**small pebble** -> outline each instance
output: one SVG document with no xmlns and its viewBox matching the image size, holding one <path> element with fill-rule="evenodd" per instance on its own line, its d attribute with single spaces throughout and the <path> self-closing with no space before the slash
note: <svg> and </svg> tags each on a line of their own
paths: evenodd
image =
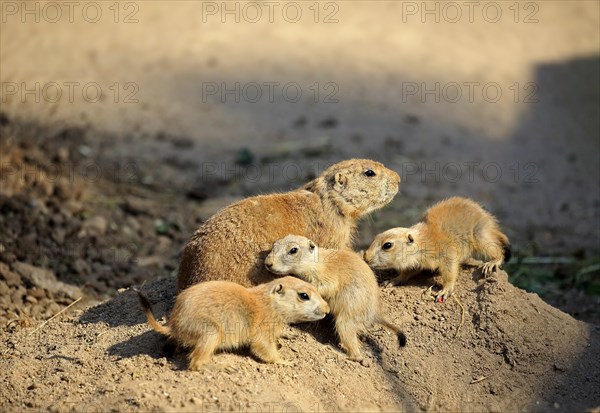
<svg viewBox="0 0 600 413">
<path fill-rule="evenodd" d="M 92 150 L 89 146 L 85 145 L 81 145 L 78 147 L 78 151 L 82 156 L 87 157 L 91 155 L 92 151 Z"/>
</svg>

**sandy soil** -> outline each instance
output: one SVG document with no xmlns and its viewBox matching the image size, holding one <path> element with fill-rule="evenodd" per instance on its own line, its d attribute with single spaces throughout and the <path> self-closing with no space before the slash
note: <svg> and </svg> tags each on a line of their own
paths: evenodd
<svg viewBox="0 0 600 413">
<path fill-rule="evenodd" d="M 143 283 L 159 317 L 167 315 L 172 305 L 179 251 L 193 228 L 232 197 L 215 197 L 212 202 L 191 200 L 184 194 L 175 195 L 156 183 L 149 186 L 101 177 L 92 183 L 77 174 L 73 178 L 39 179 L 40 175 L 11 172 L 0 198 L 2 241 L 0 248 L 0 349 L 0 396 L 3 411 L 38 410 L 63 411 L 149 411 L 450 411 L 582 411 L 599 405 L 600 351 L 598 326 L 581 322 L 542 301 L 538 296 L 511 286 L 504 271 L 483 280 L 478 271 L 464 270 L 457 291 L 465 310 L 462 327 L 460 306 L 454 301 L 436 305 L 421 294 L 432 281 L 422 277 L 407 287 L 382 289 L 384 310 L 390 320 L 406 328 L 409 346 L 399 350 L 394 336 L 376 329 L 363 340 L 370 361 L 367 366 L 347 361 L 340 351 L 330 322 L 294 327 L 281 345 L 284 356 L 298 362 L 295 367 L 269 366 L 255 360 L 245 351 L 215 356 L 218 362 L 234 365 L 234 371 L 187 372 L 185 355 L 164 350 L 164 340 L 148 329 L 134 293 L 124 287 Z M 83 143 L 81 130 L 57 132 L 9 122 L 1 128 L 11 145 L 2 145 L 2 162 L 18 169 L 51 172 L 51 160 L 60 158 L 73 163 L 76 172 L 90 164 L 77 150 Z M 597 305 L 588 301 L 593 315 L 597 320 Z M 108 301 L 99 302 L 118 289 L 119 293 Z M 26 133 L 31 133 L 40 146 L 32 144 Z M 579 300 L 578 310 L 585 308 L 585 301 Z"/>
<path fill-rule="evenodd" d="M 337 346 L 331 323 L 294 327 L 289 338 L 282 340 L 281 354 L 297 363 L 294 367 L 264 365 L 245 353 L 215 355 L 215 362 L 234 365 L 236 370 L 188 372 L 184 355 L 164 355 L 164 340 L 148 329 L 134 293 L 128 290 L 98 307 L 82 310 L 38 329 L 15 327 L 11 333 L 2 336 L 3 353 L 0 395 L 5 402 L 5 410 L 34 409 L 62 411 L 67 405 L 79 411 L 100 410 L 230 411 L 420 411 L 579 411 L 599 405 L 600 333 L 597 327 L 577 321 L 546 304 L 536 296 L 510 286 L 504 271 L 484 280 L 467 270 L 460 279 L 458 296 L 465 308 L 465 322 L 459 332 L 460 308 L 454 300 L 440 306 L 422 298 L 422 284 L 383 290 L 384 308 L 390 319 L 404 327 L 408 337 L 408 347 L 398 350 L 396 338 L 383 330 L 374 330 L 363 341 L 370 365 L 366 367 L 346 359 Z M 144 287 L 160 315 L 166 314 L 173 303 L 174 278 L 154 280 Z"/>
<path fill-rule="evenodd" d="M 261 364 L 243 351 L 215 357 L 238 366 L 236 371 L 186 372 L 185 354 L 163 353 L 163 339 L 148 329 L 129 286 L 143 284 L 161 317 L 169 313 L 179 252 L 195 228 L 219 208 L 242 196 L 297 187 L 334 161 L 354 156 L 378 159 L 402 175 L 401 191 L 392 204 L 363 222 L 356 248 L 365 248 L 377 232 L 393 226 L 412 224 L 429 204 L 449 195 L 473 196 L 499 217 L 519 256 L 550 256 L 596 262 L 600 253 L 600 171 L 599 2 L 592 1 L 520 3 L 518 20 L 511 2 L 499 2 L 503 17 L 494 23 L 477 11 L 470 23 L 466 8 L 459 23 L 408 13 L 412 2 L 320 2 L 318 23 L 312 2 L 299 2 L 303 17 L 295 24 L 279 13 L 253 24 L 240 6 L 240 19 L 208 13 L 215 2 L 120 2 L 117 17 L 112 2 L 99 2 L 103 14 L 95 24 L 78 8 L 70 23 L 66 9 L 55 24 L 46 3 L 39 3 L 39 24 L 32 14 L 21 16 L 21 2 L 3 2 L 0 29 L 0 343 L 0 411 L 44 410 L 59 411 L 239 411 L 581 411 L 600 406 L 599 298 L 575 289 L 562 289 L 546 299 L 578 320 L 508 283 L 504 271 L 487 280 L 465 269 L 457 293 L 465 308 L 465 321 L 456 337 L 461 311 L 455 300 L 438 306 L 420 296 L 430 280 L 420 279 L 412 286 L 381 290 L 388 318 L 406 327 L 410 345 L 401 351 L 387 331 L 375 330 L 363 341 L 371 362 L 367 367 L 346 361 L 328 322 L 294 327 L 280 350 L 299 364 L 292 368 Z M 80 301 L 53 320 L 47 320 L 81 297 Z M 270 100 L 269 82 L 280 82 Z M 263 95 L 254 103 L 256 84 Z M 293 88 L 303 91 L 295 102 Z M 476 88 L 471 100 L 468 84 Z"/>
</svg>

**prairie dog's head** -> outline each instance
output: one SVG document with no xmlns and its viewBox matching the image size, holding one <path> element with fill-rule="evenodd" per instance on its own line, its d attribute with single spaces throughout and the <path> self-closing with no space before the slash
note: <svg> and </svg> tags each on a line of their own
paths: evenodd
<svg viewBox="0 0 600 413">
<path fill-rule="evenodd" d="M 406 270 L 419 267 L 421 256 L 419 245 L 420 234 L 419 225 L 408 228 L 399 227 L 391 229 L 377 235 L 370 246 L 364 254 L 364 259 L 370 267 L 377 269 L 387 269 Z"/>
<path fill-rule="evenodd" d="M 296 323 L 321 320 L 330 310 L 328 305 L 323 299 L 313 285 L 294 277 L 288 276 L 276 279 L 268 283 L 269 293 L 273 307 L 277 314 L 283 317 L 287 323 Z"/>
<path fill-rule="evenodd" d="M 399 175 L 378 162 L 365 159 L 351 159 L 334 164 L 326 169 L 319 177 L 307 184 L 302 188 L 318 194 L 323 198 L 328 200 L 339 209 L 341 214 L 357 219 L 388 204 L 394 197 L 398 191 L 400 179 Z"/>
<path fill-rule="evenodd" d="M 275 242 L 271 251 L 265 259 L 265 267 L 270 271 L 278 275 L 292 274 L 304 277 L 318 263 L 318 248 L 314 242 L 303 236 L 293 235 L 289 235 L 276 241 Z"/>
</svg>

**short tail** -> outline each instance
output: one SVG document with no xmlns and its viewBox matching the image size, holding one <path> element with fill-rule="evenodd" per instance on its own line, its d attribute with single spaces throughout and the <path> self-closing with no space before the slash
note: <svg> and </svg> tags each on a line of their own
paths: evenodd
<svg viewBox="0 0 600 413">
<path fill-rule="evenodd" d="M 155 318 L 153 314 L 151 304 L 147 297 L 139 291 L 137 291 L 140 302 L 142 306 L 147 319 L 149 325 L 156 331 L 164 335 L 170 335 L 171 331 L 169 327 L 159 324 Z"/>
<path fill-rule="evenodd" d="M 400 328 L 389 322 L 382 317 L 380 317 L 376 322 L 380 324 L 396 334 L 399 344 L 400 348 L 406 346 L 407 340 L 407 338 L 403 331 L 400 330 Z"/>
</svg>

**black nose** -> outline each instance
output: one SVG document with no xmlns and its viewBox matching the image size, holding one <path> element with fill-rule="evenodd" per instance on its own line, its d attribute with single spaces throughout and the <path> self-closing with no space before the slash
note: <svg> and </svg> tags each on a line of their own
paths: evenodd
<svg viewBox="0 0 600 413">
<path fill-rule="evenodd" d="M 265 266 L 268 268 L 270 268 L 274 265 L 271 263 L 265 263 Z"/>
</svg>

